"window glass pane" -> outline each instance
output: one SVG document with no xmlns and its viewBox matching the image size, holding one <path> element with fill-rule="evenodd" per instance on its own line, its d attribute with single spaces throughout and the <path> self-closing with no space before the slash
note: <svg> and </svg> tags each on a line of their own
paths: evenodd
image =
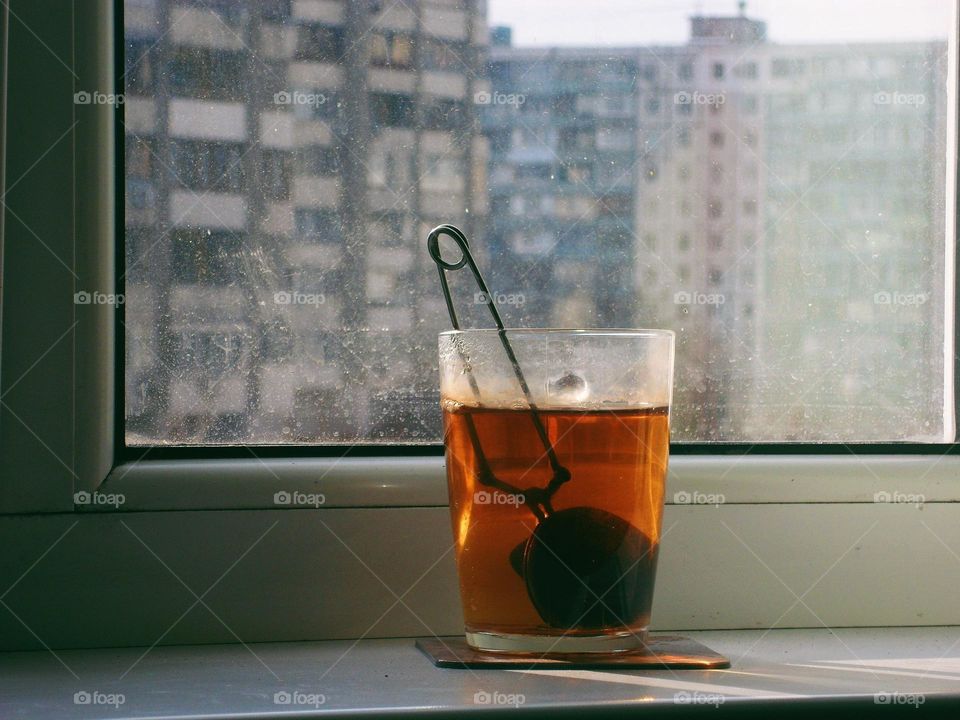
<svg viewBox="0 0 960 720">
<path fill-rule="evenodd" d="M 944 364 L 948 193 L 948 115 L 947 52 L 953 9 L 948 1 L 786 0 L 730 16 L 727 2 L 704 1 L 694 18 L 679 4 L 426 0 L 382 3 L 239 0 L 125 0 L 125 221 L 126 435 L 128 444 L 428 443 L 440 441 L 435 335 L 449 325 L 435 270 L 424 248 L 427 231 L 443 221 L 464 228 L 509 326 L 661 327 L 678 333 L 673 429 L 675 441 L 943 441 L 947 432 Z M 467 327 L 492 324 L 466 273 L 451 283 Z"/>
</svg>

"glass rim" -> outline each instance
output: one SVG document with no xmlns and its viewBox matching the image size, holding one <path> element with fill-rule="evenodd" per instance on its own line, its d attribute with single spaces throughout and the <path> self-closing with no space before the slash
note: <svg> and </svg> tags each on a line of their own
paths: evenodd
<svg viewBox="0 0 960 720">
<path fill-rule="evenodd" d="M 525 334 L 530 335 L 543 334 L 581 336 L 612 336 L 642 338 L 646 337 L 655 338 L 675 338 L 676 334 L 673 330 L 640 328 L 520 328 L 504 327 L 503 331 L 510 334 Z M 494 335 L 500 332 L 499 328 L 469 328 L 460 330 L 453 329 L 439 332 L 438 337 L 452 337 L 460 335 L 482 335 L 487 334 Z"/>
</svg>

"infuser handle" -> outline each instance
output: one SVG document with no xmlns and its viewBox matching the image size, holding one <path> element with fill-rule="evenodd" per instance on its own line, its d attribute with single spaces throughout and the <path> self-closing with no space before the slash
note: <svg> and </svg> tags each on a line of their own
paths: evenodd
<svg viewBox="0 0 960 720">
<path fill-rule="evenodd" d="M 521 368 L 506 333 L 502 319 L 496 307 L 494 300 L 470 251 L 468 241 L 462 230 L 451 224 L 442 224 L 433 229 L 429 234 L 427 240 L 428 251 L 437 265 L 442 289 L 453 328 L 459 330 L 460 326 L 446 277 L 446 271 L 456 271 L 468 265 L 481 292 L 497 327 L 499 337 L 527 402 L 536 431 L 543 445 L 554 474 L 549 487 L 554 490 L 570 478 L 570 471 L 560 463 L 543 425 L 538 409 Z M 449 262 L 443 259 L 438 242 L 443 235 L 450 237 L 457 245 L 462 254 L 456 262 Z M 475 396 L 479 402 L 479 388 L 472 373 L 468 370 L 470 384 Z M 478 443 L 476 448 L 485 465 L 486 462 Z"/>
</svg>

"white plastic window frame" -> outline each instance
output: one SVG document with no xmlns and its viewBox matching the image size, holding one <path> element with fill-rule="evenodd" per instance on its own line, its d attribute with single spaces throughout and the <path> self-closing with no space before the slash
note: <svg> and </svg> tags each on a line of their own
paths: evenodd
<svg viewBox="0 0 960 720">
<path fill-rule="evenodd" d="M 76 305 L 74 292 L 113 292 L 119 241 L 115 190 L 123 159 L 117 155 L 117 110 L 113 105 L 73 103 L 74 92 L 113 91 L 116 34 L 113 0 L 95 0 L 84 13 L 45 13 L 27 6 L 10 8 L 10 50 L 21 55 L 4 73 L 5 107 L 5 192 L 12 192 L 4 207 L 4 286 L 0 303 L 3 325 L 0 364 L 3 419 L 0 428 L 0 514 L 94 511 L 90 504 L 75 503 L 76 493 L 109 492 L 125 494 L 124 511 L 176 509 L 275 508 L 273 494 L 280 491 L 317 491 L 319 477 L 330 507 L 441 506 L 447 504 L 442 458 L 432 456 L 259 458 L 255 448 L 246 448 L 249 459 L 144 460 L 118 463 L 117 399 L 120 359 L 115 355 L 120 316 L 113 305 Z M 895 485 L 898 492 L 922 492 L 930 502 L 960 502 L 958 445 L 893 445 L 859 454 L 858 446 L 839 444 L 822 453 L 816 446 L 780 447 L 777 454 L 682 453 L 672 456 L 666 501 L 683 492 L 722 493 L 729 503 L 872 502 L 873 495 Z M 955 200 L 956 142 L 956 92 L 950 104 L 948 151 L 954 159 L 947 196 Z M 955 287 L 955 214 L 952 202 L 948 225 L 947 287 Z M 950 44 L 950 84 L 956 86 L 956 33 Z M 954 338 L 950 338 L 944 353 L 955 366 Z M 954 296 L 947 301 L 949 326 L 954 326 Z M 72 193 L 50 192 L 66 183 Z M 26 130 L 32 133 L 28 141 L 13 134 Z M 43 196 L 42 206 L 31 199 Z"/>
</svg>

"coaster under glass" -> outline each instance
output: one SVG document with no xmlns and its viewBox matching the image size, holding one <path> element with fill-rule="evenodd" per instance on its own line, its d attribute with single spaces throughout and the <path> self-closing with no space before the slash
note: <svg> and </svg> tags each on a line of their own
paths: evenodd
<svg viewBox="0 0 960 720">
<path fill-rule="evenodd" d="M 417 638 L 416 645 L 437 667 L 467 669 L 522 669 L 540 665 L 572 669 L 581 669 L 611 666 L 623 669 L 636 668 L 663 669 L 722 669 L 730 667 L 730 660 L 697 641 L 682 636 L 650 634 L 646 638 L 642 647 L 631 651 L 570 653 L 544 652 L 511 653 L 480 651 L 468 646 L 465 636 Z"/>
</svg>

